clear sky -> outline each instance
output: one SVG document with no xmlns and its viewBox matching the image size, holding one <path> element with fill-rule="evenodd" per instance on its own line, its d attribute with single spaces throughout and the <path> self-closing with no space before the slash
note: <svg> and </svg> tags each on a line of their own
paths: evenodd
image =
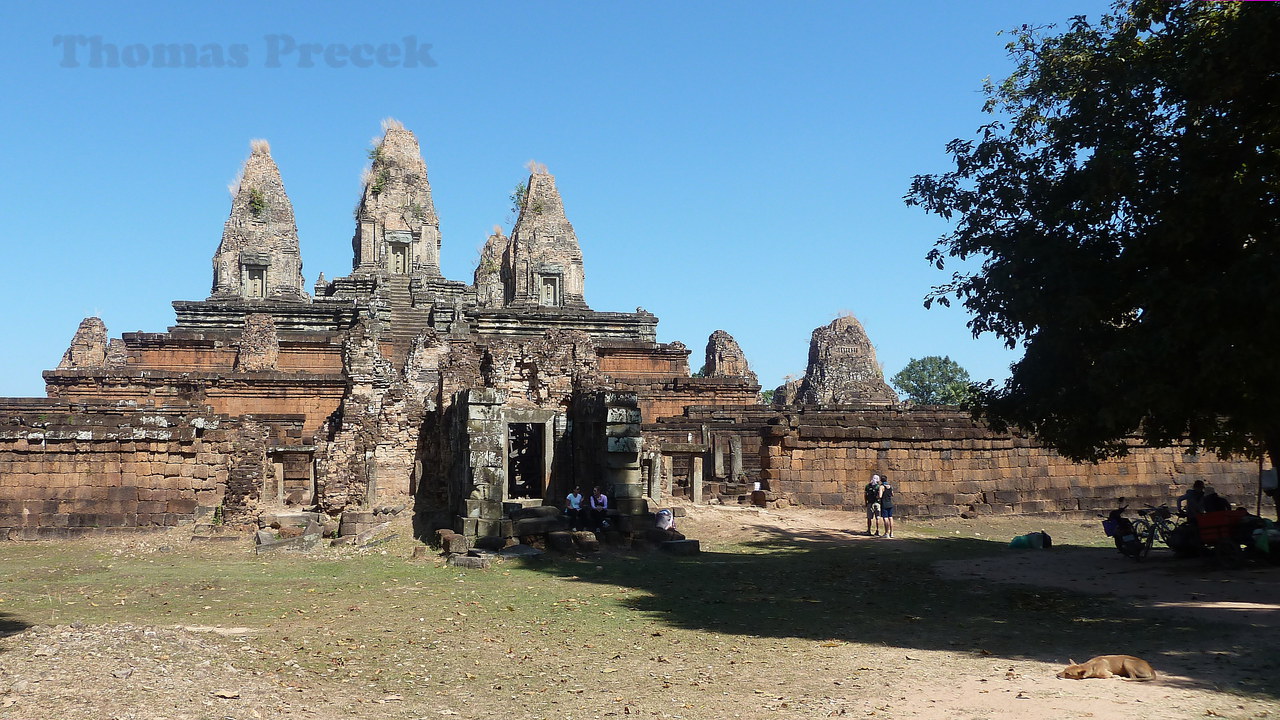
<svg viewBox="0 0 1280 720">
<path fill-rule="evenodd" d="M 846 311 L 862 320 L 890 377 L 914 357 L 948 354 L 978 378 L 1004 379 L 1014 355 L 993 338 L 972 339 L 962 309 L 922 309 L 922 298 L 946 277 L 923 259 L 946 225 L 901 201 L 913 174 L 947 170 L 946 141 L 971 136 L 982 121 L 980 83 L 1010 73 L 1002 29 L 1101 14 L 1105 2 L 775 2 L 647 2 L 177 3 L 7 3 L 1 11 L 0 211 L 5 270 L 0 288 L 0 396 L 44 395 L 41 370 L 55 368 L 82 317 L 100 315 L 113 338 L 130 331 L 161 332 L 175 322 L 170 301 L 204 299 L 211 289 L 211 261 L 231 204 L 227 189 L 255 138 L 268 138 L 297 215 L 306 285 L 350 272 L 353 217 L 368 149 L 383 117 L 395 117 L 416 133 L 422 145 L 443 235 L 443 273 L 470 283 L 478 251 L 494 223 L 510 229 L 509 196 L 532 158 L 554 173 L 586 259 L 586 300 L 596 310 L 629 311 L 640 305 L 660 317 L 659 340 L 685 342 L 696 370 L 709 333 L 721 328 L 736 336 L 766 389 L 804 371 L 810 332 Z M 221 52 L 223 67 L 154 67 L 156 44 L 193 43 L 206 60 Z M 332 48 L 329 57 L 300 49 L 310 43 Z"/>
</svg>

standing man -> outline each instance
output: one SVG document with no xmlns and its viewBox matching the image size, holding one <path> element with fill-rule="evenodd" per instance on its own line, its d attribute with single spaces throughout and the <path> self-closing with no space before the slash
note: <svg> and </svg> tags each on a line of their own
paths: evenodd
<svg viewBox="0 0 1280 720">
<path fill-rule="evenodd" d="M 885 527 L 885 537 L 889 538 L 893 538 L 893 511 L 894 507 L 893 488 L 885 476 L 881 480 L 878 496 L 880 513 Z"/>
<path fill-rule="evenodd" d="M 872 526 L 874 520 L 875 528 L 875 535 L 879 536 L 881 528 L 881 515 L 880 494 L 881 476 L 873 473 L 871 480 L 864 489 L 864 497 L 867 513 L 867 535 L 872 537 Z"/>
</svg>

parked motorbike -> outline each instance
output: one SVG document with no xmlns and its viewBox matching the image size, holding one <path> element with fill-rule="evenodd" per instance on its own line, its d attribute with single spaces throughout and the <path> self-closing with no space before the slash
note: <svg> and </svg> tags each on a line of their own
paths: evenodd
<svg viewBox="0 0 1280 720">
<path fill-rule="evenodd" d="M 1104 531 L 1108 537 L 1112 537 L 1118 551 L 1126 556 L 1140 561 L 1144 554 L 1144 544 L 1139 538 L 1132 520 L 1123 516 L 1128 506 L 1124 505 L 1111 511 L 1103 523 Z"/>
</svg>

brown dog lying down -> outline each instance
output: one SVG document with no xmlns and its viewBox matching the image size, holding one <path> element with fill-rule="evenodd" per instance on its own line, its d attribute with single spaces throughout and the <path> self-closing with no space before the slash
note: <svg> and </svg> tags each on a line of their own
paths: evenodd
<svg viewBox="0 0 1280 720">
<path fill-rule="evenodd" d="M 1126 677 L 1135 680 L 1155 680 L 1156 673 L 1150 664 L 1144 660 L 1130 655 L 1105 655 L 1092 658 L 1084 663 L 1076 663 L 1072 659 L 1070 665 L 1057 674 L 1058 678 L 1078 679 L 1095 678 L 1110 678 L 1114 676 Z"/>
</svg>

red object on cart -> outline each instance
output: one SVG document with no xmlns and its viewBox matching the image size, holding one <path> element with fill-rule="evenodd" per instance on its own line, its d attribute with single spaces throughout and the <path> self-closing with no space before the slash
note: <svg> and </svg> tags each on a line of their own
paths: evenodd
<svg viewBox="0 0 1280 720">
<path fill-rule="evenodd" d="M 1234 538 L 1236 530 L 1247 515 L 1247 510 L 1242 509 L 1209 512 L 1205 512 L 1196 516 L 1196 523 L 1198 527 L 1201 543 L 1210 544 L 1223 540 L 1229 540 Z"/>
</svg>

